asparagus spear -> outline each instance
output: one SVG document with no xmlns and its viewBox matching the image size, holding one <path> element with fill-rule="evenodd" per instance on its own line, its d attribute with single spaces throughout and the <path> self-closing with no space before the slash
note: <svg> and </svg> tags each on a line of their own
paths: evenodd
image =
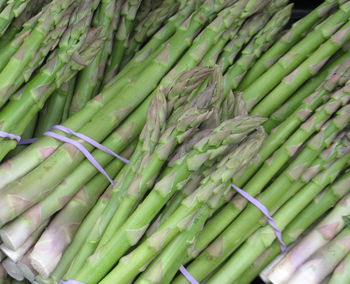
<svg viewBox="0 0 350 284">
<path fill-rule="evenodd" d="M 25 10 L 27 5 L 29 1 L 21 0 L 19 1 L 13 1 L 8 2 L 6 7 L 1 11 L 0 16 L 0 36 L 2 36 L 5 32 L 11 23 L 13 19 L 17 17 Z"/>
<path fill-rule="evenodd" d="M 68 99 L 73 90 L 72 89 L 70 80 L 67 82 L 63 83 L 63 85 L 55 91 L 55 92 L 49 99 L 46 104 L 46 106 L 40 113 L 38 123 L 35 132 L 35 137 L 38 137 L 51 128 L 51 127 L 60 123 L 62 119 L 64 109 Z"/>
<path fill-rule="evenodd" d="M 29 257 L 33 266 L 39 274 L 45 278 L 49 277 L 49 276 L 56 266 L 60 259 L 62 254 L 71 241 L 78 226 L 98 197 L 105 189 L 108 185 L 108 181 L 100 174 L 98 174 L 79 191 L 76 195 L 66 206 L 53 220 L 45 232 L 44 232 L 35 246 Z M 106 168 L 110 175 L 115 176 L 123 165 L 122 161 L 116 160 L 109 164 Z M 132 152 L 132 146 L 122 154 L 127 154 L 128 152 Z M 80 206 L 79 214 L 75 213 Z M 83 200 L 86 204 L 81 204 Z"/>
<path fill-rule="evenodd" d="M 274 186 L 280 186 L 280 190 L 288 190 L 274 205 L 271 210 L 275 211 L 283 205 L 289 198 L 295 194 L 308 182 L 321 171 L 330 166 L 336 157 L 344 154 L 344 146 L 337 139 L 333 144 L 322 152 L 319 158 L 314 161 L 304 172 L 303 175 L 294 176 L 290 176 L 286 180 L 286 174 L 288 177 L 288 172 L 282 173 L 278 178 L 279 183 L 276 182 L 271 185 L 270 190 Z M 197 254 L 208 245 L 210 241 L 215 239 L 215 237 L 227 227 L 237 214 L 236 210 L 233 206 L 241 203 L 236 199 L 235 202 L 231 202 L 215 215 L 206 225 L 203 231 L 199 236 L 196 244 L 193 249 L 195 255 Z M 233 211 L 232 214 L 229 210 Z M 284 181 L 285 183 L 281 185 Z"/>
<path fill-rule="evenodd" d="M 244 90 L 258 78 L 266 71 L 282 56 L 299 41 L 300 41 L 305 34 L 311 28 L 315 25 L 321 20 L 325 18 L 337 5 L 336 1 L 326 0 L 320 6 L 313 10 L 307 15 L 297 22 L 293 24 L 290 30 L 284 35 L 266 52 L 262 56 L 254 65 L 248 72 L 244 78 L 239 86 L 239 90 Z"/>
<path fill-rule="evenodd" d="M 260 156 L 254 165 L 250 166 L 245 173 L 236 183 L 238 186 L 242 186 L 268 158 L 272 153 L 280 147 L 285 139 L 286 139 L 304 122 L 303 126 L 307 125 L 307 120 L 313 121 L 315 115 L 309 116 L 313 111 L 322 104 L 323 100 L 327 99 L 329 96 L 323 97 L 336 88 L 338 83 L 342 85 L 343 83 L 341 73 L 343 68 L 347 69 L 347 64 L 345 61 L 339 68 L 340 73 L 331 74 L 323 85 L 306 99 L 303 102 L 294 113 L 290 117 L 271 132 L 271 134 L 259 154 Z M 348 91 L 348 81 L 345 86 L 339 91 L 332 94 L 330 104 L 340 96 L 346 99 Z M 345 93 L 345 98 L 342 94 L 343 90 Z M 327 104 L 324 104 L 325 109 Z"/>
<path fill-rule="evenodd" d="M 303 101 L 305 99 L 315 91 L 323 84 L 325 80 L 328 80 L 333 73 L 344 72 L 344 75 L 342 75 L 342 78 L 346 78 L 348 72 L 343 68 L 339 70 L 339 65 L 343 66 L 343 62 L 348 62 L 350 54 L 345 52 L 342 56 L 333 60 L 323 68 L 321 72 L 314 77 L 309 80 L 299 89 L 294 93 L 292 97 L 270 116 L 269 120 L 266 121 L 264 125 L 265 130 L 269 132 L 276 127 L 290 116 L 300 105 Z M 341 81 L 339 84 L 341 85 Z"/>
<path fill-rule="evenodd" d="M 197 213 L 189 227 L 183 232 L 174 239 L 147 268 L 138 278 L 135 282 L 137 284 L 166 283 L 170 283 L 173 277 L 179 269 L 181 265 L 181 260 L 186 252 L 186 250 L 190 243 L 208 218 L 211 210 L 209 210 L 204 206 L 199 208 Z"/>
<path fill-rule="evenodd" d="M 71 264 L 72 261 L 77 253 L 80 249 L 81 245 L 85 240 L 92 227 L 94 226 L 103 212 L 110 200 L 111 194 L 111 186 L 105 192 L 99 199 L 96 204 L 85 218 L 77 230 L 71 243 L 66 249 L 62 255 L 60 261 L 51 275 L 51 279 L 56 282 L 58 282 L 61 280 Z M 41 283 L 44 279 L 40 279 Z"/>
<path fill-rule="evenodd" d="M 94 25 L 97 26 L 102 26 L 101 34 L 106 40 L 101 50 L 94 60 L 89 66 L 79 73 L 77 80 L 73 98 L 71 104 L 71 113 L 77 112 L 85 106 L 88 101 L 96 95 L 95 91 L 97 84 L 99 69 L 99 65 L 101 64 L 102 56 L 109 43 L 107 42 L 110 31 L 115 10 L 116 6 L 116 0 L 102 0 L 101 4 L 98 11 L 95 15 L 96 19 Z M 117 10 L 116 13 L 120 13 Z"/>
<path fill-rule="evenodd" d="M 136 27 L 133 35 L 128 44 L 127 50 L 125 52 L 125 56 L 127 59 L 123 58 L 123 67 L 127 63 L 140 48 L 140 47 L 160 29 L 168 19 L 174 15 L 179 9 L 180 3 L 177 2 L 173 3 L 165 3 L 156 9 L 150 12 L 148 16 L 142 21 L 138 23 Z"/>
<path fill-rule="evenodd" d="M 342 217 L 350 214 L 347 204 L 349 203 L 349 197 L 347 197 L 333 209 L 331 213 L 325 218 L 305 237 L 299 242 L 297 244 L 275 267 L 273 267 L 267 277 L 272 281 L 286 281 L 291 278 L 297 269 L 314 253 L 329 242 L 332 239 L 345 227 Z M 293 256 L 295 255 L 299 256 L 296 258 Z"/>
<path fill-rule="evenodd" d="M 115 41 L 113 45 L 113 49 L 111 55 L 111 60 L 110 65 L 107 66 L 107 72 L 106 76 L 112 77 L 117 74 L 120 64 L 124 55 L 125 50 L 127 46 L 128 39 L 131 32 L 134 27 L 134 23 L 137 12 L 142 1 L 140 0 L 127 0 L 124 4 L 122 8 L 122 17 L 117 32 L 115 36 Z"/>
<path fill-rule="evenodd" d="M 251 39 L 266 23 L 270 15 L 267 12 L 262 14 L 258 14 L 247 19 L 247 20 L 243 25 L 239 31 L 233 38 L 224 48 L 220 56 L 218 61 L 218 65 L 222 66 L 222 70 L 226 71 L 229 66 L 232 65 L 238 54 L 244 45 L 248 43 Z"/>
<path fill-rule="evenodd" d="M 300 281 L 307 281 L 310 283 L 317 283 L 323 280 L 327 275 L 331 273 L 336 266 L 349 251 L 347 244 L 347 242 L 350 236 L 350 228 L 346 228 L 333 240 L 332 240 L 325 246 L 318 251 L 305 263 L 296 271 L 292 277 L 288 280 L 290 284 L 300 283 Z"/>
<path fill-rule="evenodd" d="M 182 201 L 186 197 L 194 191 L 197 187 L 202 178 L 210 174 L 213 163 L 215 160 L 207 161 L 200 170 L 196 173 L 192 174 L 192 180 L 188 182 L 185 188 L 177 192 L 175 196 L 173 197 L 155 223 L 151 225 L 147 233 L 152 232 L 162 224 L 177 208 Z M 183 145 L 183 149 L 179 148 L 177 153 L 174 156 L 175 161 L 170 161 L 168 165 L 173 168 L 173 163 L 177 163 L 190 154 L 196 144 L 211 133 L 211 130 L 203 130 L 193 137 L 188 143 Z M 235 101 L 235 106 L 234 110 L 230 109 L 226 110 L 228 114 L 234 113 L 237 117 L 238 121 L 247 116 L 247 112 L 244 110 L 245 106 L 241 98 L 241 96 L 237 95 Z M 224 109 L 222 106 L 226 104 L 230 104 L 229 101 L 231 100 L 229 96 L 227 102 L 222 103 L 217 107 Z M 220 115 L 222 120 L 226 119 L 230 117 L 229 115 L 225 116 Z M 239 111 L 236 109 L 239 108 Z"/>
<path fill-rule="evenodd" d="M 201 254 L 189 267 L 189 271 L 194 277 L 200 281 L 203 279 L 228 257 L 246 237 L 250 235 L 254 230 L 256 225 L 254 219 L 262 213 L 257 214 L 255 206 L 249 206 L 247 211 L 236 220 L 205 250 Z M 326 145 L 330 143 L 339 130 L 345 127 L 349 120 L 349 114 L 345 114 L 348 110 L 349 106 L 346 106 L 337 113 L 339 114 L 323 127 L 323 129 L 308 142 L 308 147 L 298 155 L 298 157 L 286 168 L 291 170 L 298 167 L 301 168 L 315 159 L 320 152 Z M 246 203 L 237 199 L 236 205 L 237 207 L 235 216 L 237 216 Z M 251 186 L 246 185 L 247 191 L 250 194 L 254 196 L 255 193 Z M 262 202 L 268 209 L 270 203 L 264 198 Z M 263 177 L 262 172 L 254 176 L 260 179 Z M 248 182 L 253 184 L 254 178 Z M 265 185 L 265 182 L 259 185 L 260 186 Z M 271 170 L 273 164 L 271 162 Z M 235 229 L 239 226 L 239 230 Z M 224 251 L 220 249 L 224 247 Z M 277 197 L 281 195 L 276 194 Z M 273 157 L 275 159 L 277 155 Z M 218 249 L 220 253 L 218 254 Z"/>
<path fill-rule="evenodd" d="M 61 123 L 65 121 L 66 121 L 69 116 L 69 111 L 73 95 L 75 86 L 76 78 L 76 76 L 72 78 L 72 79 L 65 83 L 63 84 L 67 84 L 67 93 L 64 108 L 63 106 L 62 116 L 60 121 Z"/>
<path fill-rule="evenodd" d="M 341 283 L 346 283 L 350 281 L 350 255 L 349 253 L 335 269 L 328 283 L 330 284 Z"/>
<path fill-rule="evenodd" d="M 340 49 L 340 47 L 350 39 L 350 22 L 348 22 L 336 33 L 328 41 L 323 44 L 306 60 L 296 69 L 281 81 L 282 82 L 251 110 L 252 115 L 253 114 L 264 116 L 268 116 L 272 113 L 295 91 L 309 78 L 320 70 L 333 54 Z"/>
<path fill-rule="evenodd" d="M 161 46 L 170 38 L 175 34 L 184 22 L 189 20 L 190 15 L 196 11 L 198 4 L 199 0 L 189 0 L 191 1 L 186 1 L 184 6 L 180 8 L 179 12 L 169 19 L 165 25 L 150 39 L 147 43 L 130 61 L 117 75 L 112 81 L 106 73 L 105 79 L 106 87 L 107 87 L 114 82 L 123 78 L 126 74 L 130 74 L 130 72 L 134 76 L 140 72 L 139 66 L 140 68 L 141 64 L 143 68 L 147 67 L 152 61 L 162 50 Z"/>
<path fill-rule="evenodd" d="M 291 13 L 292 5 L 288 5 L 273 15 L 271 19 L 257 35 L 251 41 L 241 52 L 239 59 L 228 69 L 225 75 L 225 91 L 227 92 L 231 89 L 235 90 L 238 86 L 247 71 L 250 67 L 261 54 L 273 43 L 275 36 L 279 33 L 282 28 L 288 21 L 290 17 Z"/>
<path fill-rule="evenodd" d="M 18 50 L 15 54 L 6 65 L 0 74 L 0 94 L 1 100 L 0 105 L 3 106 L 11 94 L 9 91 L 17 78 L 21 73 L 25 67 L 33 57 L 36 51 L 40 45 L 43 41 L 46 35 L 52 27 L 57 17 L 56 15 L 62 14 L 62 12 L 74 2 L 71 0 L 60 1 L 56 0 L 49 4 L 49 8 L 44 12 L 42 17 L 38 21 L 38 23 L 27 38 L 25 38 L 22 44 Z"/>
<path fill-rule="evenodd" d="M 346 154 L 337 160 L 327 169 L 319 174 L 299 192 L 295 195 L 274 215 L 274 219 L 279 229 L 283 230 L 286 226 L 303 208 L 303 206 L 307 205 L 328 183 L 332 183 L 344 166 L 344 163 L 347 164 L 350 154 Z M 226 282 L 231 281 L 238 280 L 239 276 L 252 261 L 263 252 L 268 245 L 272 243 L 275 238 L 273 231 L 268 225 L 255 232 L 241 248 L 236 252 L 233 255 L 209 281 L 213 283 L 217 283 L 224 278 Z M 264 204 L 270 194 L 265 193 L 260 199 Z"/>
<path fill-rule="evenodd" d="M 279 83 L 281 79 L 292 71 L 302 62 L 306 59 L 308 55 L 314 51 L 321 44 L 330 37 L 338 30 L 340 25 L 347 21 L 350 5 L 347 1 L 346 3 L 341 6 L 337 12 L 332 15 L 318 26 L 301 41 L 297 44 L 282 57 L 266 72 L 261 76 L 252 84 L 244 90 L 244 98 L 251 109 L 255 105 Z M 259 90 L 259 95 L 256 94 L 256 90 Z M 319 61 L 313 63 L 318 63 Z"/>
<path fill-rule="evenodd" d="M 210 209 L 211 204 L 208 202 L 211 197 L 213 202 L 218 198 L 220 199 L 227 189 L 227 183 L 230 179 L 232 173 L 236 173 L 241 171 L 260 147 L 261 143 L 265 136 L 261 131 L 251 136 L 249 140 L 244 143 L 231 152 L 216 168 L 213 174 L 208 177 L 196 191 L 183 201 L 181 205 L 174 213 L 155 233 L 142 243 L 128 255 L 122 258 L 117 265 L 100 283 L 108 283 L 118 279 L 119 283 L 127 283 L 133 279 L 141 270 L 146 268 L 147 264 L 152 259 L 160 253 L 161 249 L 167 245 L 178 233 L 186 228 L 192 220 L 194 212 L 199 208 L 206 205 Z M 97 265 L 97 272 L 101 275 L 105 274 L 101 270 L 106 271 L 105 264 L 99 266 L 103 260 L 103 263 L 112 261 L 113 253 L 108 256 L 104 257 Z M 78 273 L 77 280 L 84 281 L 85 278 L 82 273 Z"/>
<path fill-rule="evenodd" d="M 15 34 L 12 38 L 10 34 L 10 36 L 9 40 L 5 42 L 2 43 L 2 52 L 0 56 L 0 66 L 2 70 L 20 47 L 23 43 L 23 42 L 29 35 L 31 30 L 34 29 L 38 22 L 38 21 L 43 14 L 43 12 L 42 12 L 29 19 L 27 22 L 23 23 L 23 29 L 17 34 Z M 59 13 L 59 17 L 62 17 L 67 11 L 65 11 L 60 14 Z M 18 28 L 22 28 L 22 26 Z M 70 9 L 67 10 L 69 11 Z"/>
<path fill-rule="evenodd" d="M 283 238 L 286 244 L 290 244 L 296 241 L 301 234 L 306 231 L 309 226 L 330 209 L 345 195 L 349 192 L 348 180 L 350 179 L 349 171 L 340 177 L 337 182 L 331 185 L 310 203 L 288 226 L 284 231 Z M 246 272 L 250 272 L 248 274 L 244 274 L 240 279 L 244 283 L 249 283 L 280 253 L 280 247 L 278 243 L 274 242 L 254 263 Z"/>
</svg>

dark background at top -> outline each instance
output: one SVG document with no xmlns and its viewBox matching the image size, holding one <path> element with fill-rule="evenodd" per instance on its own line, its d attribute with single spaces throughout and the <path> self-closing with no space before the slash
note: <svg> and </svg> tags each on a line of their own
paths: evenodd
<svg viewBox="0 0 350 284">
<path fill-rule="evenodd" d="M 291 22 L 290 24 L 298 20 L 307 14 L 314 8 L 321 4 L 324 1 L 320 0 L 290 0 L 290 3 L 294 3 L 294 10 L 292 16 Z M 257 279 L 252 283 L 257 284 L 263 284 L 264 282 L 259 279 Z"/>
<path fill-rule="evenodd" d="M 324 1 L 316 0 L 290 0 L 290 3 L 294 3 L 294 9 L 292 17 L 292 21 L 295 21 L 301 18 L 305 15 L 311 10 L 321 4 Z"/>
</svg>

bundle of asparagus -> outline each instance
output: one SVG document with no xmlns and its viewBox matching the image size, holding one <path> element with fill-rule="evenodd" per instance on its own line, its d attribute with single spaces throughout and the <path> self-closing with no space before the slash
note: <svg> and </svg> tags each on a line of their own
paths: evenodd
<svg viewBox="0 0 350 284">
<path fill-rule="evenodd" d="M 350 1 L 328 0 L 286 31 L 282 31 L 289 18 L 292 6 L 285 0 L 190 0 L 143 1 L 135 0 L 98 0 L 84 1 L 52 0 L 38 12 L 30 9 L 30 0 L 19 17 L 12 15 L 0 46 L 4 52 L 0 57 L 1 132 L 24 137 L 34 135 L 40 139 L 23 150 L 8 156 L 0 166 L 0 236 L 4 267 L 13 278 L 39 283 L 58 283 L 62 280 L 74 280 L 86 283 L 187 283 L 189 277 L 205 283 L 249 283 L 280 253 L 280 247 L 275 232 L 281 230 L 284 243 L 290 245 L 324 213 L 348 193 L 349 167 L 350 53 L 347 47 L 350 40 Z M 7 135 L 0 141 L 0 160 L 18 144 Z M 255 198 L 254 205 L 233 191 L 233 187 Z M 276 224 L 274 231 L 260 210 L 262 205 Z"/>
<path fill-rule="evenodd" d="M 330 213 L 305 236 L 301 238 L 293 248 L 285 255 L 281 257 L 265 270 L 262 273 L 265 279 L 274 283 L 300 283 L 300 281 L 311 283 L 318 283 L 328 278 L 326 283 L 346 283 L 350 280 L 349 267 L 349 251 L 348 240 L 350 235 L 348 225 L 345 220 L 349 214 L 349 193 L 338 203 Z"/>
</svg>

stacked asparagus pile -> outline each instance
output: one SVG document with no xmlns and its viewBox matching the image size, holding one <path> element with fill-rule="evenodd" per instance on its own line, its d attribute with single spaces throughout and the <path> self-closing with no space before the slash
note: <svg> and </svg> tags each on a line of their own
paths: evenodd
<svg viewBox="0 0 350 284">
<path fill-rule="evenodd" d="M 0 58 L 1 131 L 25 137 L 39 137 L 37 141 L 19 152 L 8 153 L 17 146 L 16 139 L 0 138 L 0 207 L 2 266 L 14 279 L 42 283 L 57 283 L 61 280 L 75 280 L 85 283 L 187 283 L 186 275 L 178 271 L 183 264 L 191 276 L 202 283 L 250 283 L 280 252 L 280 245 L 272 228 L 260 210 L 234 191 L 239 186 L 269 210 L 286 244 L 291 244 L 349 191 L 350 51 L 350 1 L 328 0 L 286 31 L 282 29 L 289 20 L 292 7 L 286 0 L 189 0 L 142 1 L 138 0 L 40 1 L 42 9 L 34 9 L 32 1 L 11 1 L 6 6 L 27 5 L 18 13 L 13 11 L 0 42 L 3 52 Z M 93 148 L 97 142 L 108 149 L 109 154 Z M 82 152 L 91 151 L 92 158 Z"/>
</svg>

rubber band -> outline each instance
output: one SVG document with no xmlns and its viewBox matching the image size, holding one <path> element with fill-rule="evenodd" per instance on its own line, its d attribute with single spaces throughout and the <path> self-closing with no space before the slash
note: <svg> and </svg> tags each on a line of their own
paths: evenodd
<svg viewBox="0 0 350 284">
<path fill-rule="evenodd" d="M 68 134 L 74 135 L 98 149 L 117 158 L 126 164 L 128 164 L 130 161 L 117 154 L 108 148 L 87 136 L 81 133 L 76 132 L 64 126 L 60 125 L 54 126 L 48 131 L 43 134 L 45 136 L 51 137 L 55 139 L 72 145 L 78 149 L 90 162 L 96 169 L 106 177 L 114 187 L 116 183 L 113 180 L 104 169 L 101 165 L 93 156 L 82 144 L 75 140 L 56 133 L 50 130 L 58 130 Z M 18 145 L 26 145 L 31 144 L 37 141 L 39 139 L 35 138 L 22 140 L 20 136 L 9 133 L 0 130 L 0 137 L 15 140 L 17 141 Z"/>
<path fill-rule="evenodd" d="M 231 187 L 234 189 L 242 196 L 260 210 L 265 216 L 269 224 L 273 229 L 275 233 L 276 237 L 280 243 L 281 251 L 284 252 L 288 249 L 287 248 L 282 238 L 282 233 L 278 228 L 274 220 L 271 216 L 269 210 L 259 201 L 253 197 L 243 190 L 231 183 Z"/>
<path fill-rule="evenodd" d="M 186 268 L 182 265 L 179 269 L 180 271 L 187 280 L 192 284 L 199 284 L 199 282 L 190 274 Z M 71 284 L 73 284 L 72 282 Z"/>
<path fill-rule="evenodd" d="M 59 130 L 68 134 L 69 134 L 73 135 L 81 139 L 98 149 L 113 156 L 117 158 L 126 164 L 128 164 L 130 161 L 117 154 L 108 148 L 104 146 L 96 141 L 85 135 L 81 133 L 76 132 L 64 126 L 58 125 L 54 126 L 49 130 Z"/>
<path fill-rule="evenodd" d="M 12 140 L 16 140 L 19 143 L 21 141 L 21 137 L 13 134 L 2 131 L 0 131 L 0 137 L 3 138 L 7 138 Z"/>
</svg>

